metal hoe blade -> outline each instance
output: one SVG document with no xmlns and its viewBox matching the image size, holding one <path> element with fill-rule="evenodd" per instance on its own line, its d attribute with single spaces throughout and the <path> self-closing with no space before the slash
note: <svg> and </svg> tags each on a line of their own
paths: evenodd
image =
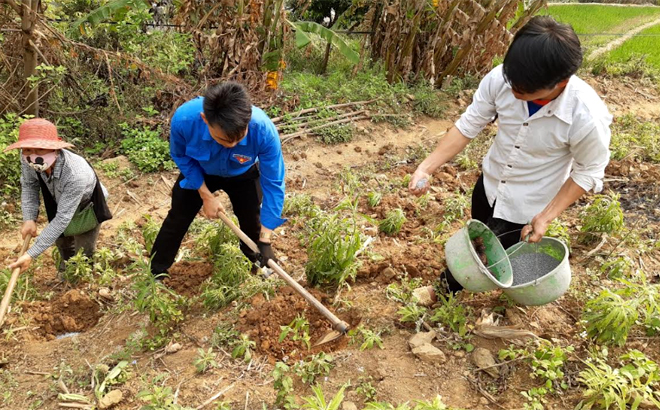
<svg viewBox="0 0 660 410">
<path fill-rule="evenodd" d="M 320 345 L 326 344 L 336 340 L 344 336 L 344 333 L 334 330 L 332 330 L 327 333 L 316 342 L 313 346 L 316 347 Z"/>
</svg>

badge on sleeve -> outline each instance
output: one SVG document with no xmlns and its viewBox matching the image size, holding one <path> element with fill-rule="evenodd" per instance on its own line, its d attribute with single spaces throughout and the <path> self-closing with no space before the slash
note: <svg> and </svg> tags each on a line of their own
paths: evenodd
<svg viewBox="0 0 660 410">
<path fill-rule="evenodd" d="M 239 154 L 233 154 L 233 158 L 239 162 L 241 164 L 243 164 L 252 160 L 252 157 L 247 156 Z"/>
</svg>

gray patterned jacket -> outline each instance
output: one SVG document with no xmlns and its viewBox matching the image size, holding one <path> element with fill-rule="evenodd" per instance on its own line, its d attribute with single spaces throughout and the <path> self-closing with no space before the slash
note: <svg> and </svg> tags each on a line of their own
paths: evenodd
<svg viewBox="0 0 660 410">
<path fill-rule="evenodd" d="M 94 171 L 84 158 L 70 151 L 62 149 L 59 154 L 50 177 L 45 173 L 40 173 L 57 205 L 57 215 L 42 231 L 33 245 L 27 252 L 34 259 L 55 243 L 68 226 L 76 212 L 89 202 L 91 198 L 96 182 Z M 37 174 L 21 157 L 21 177 L 23 221 L 36 220 L 38 216 L 40 203 L 40 186 Z M 107 190 L 102 186 L 104 196 L 108 196 Z"/>
</svg>

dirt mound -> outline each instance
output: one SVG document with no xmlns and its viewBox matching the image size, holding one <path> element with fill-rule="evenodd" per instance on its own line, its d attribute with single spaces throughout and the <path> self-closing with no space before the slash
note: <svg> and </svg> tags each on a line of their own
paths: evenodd
<svg viewBox="0 0 660 410">
<path fill-rule="evenodd" d="M 189 296 L 193 296 L 198 295 L 201 291 L 201 286 L 204 281 L 212 275 L 213 271 L 213 265 L 207 262 L 195 262 L 183 261 L 174 265 L 169 271 L 169 277 L 164 280 L 165 285 L 180 295 Z"/>
<path fill-rule="evenodd" d="M 53 339 L 58 335 L 73 332 L 82 332 L 96 325 L 99 319 L 102 315 L 99 311 L 99 305 L 85 294 L 76 289 L 73 289 L 60 296 L 52 302 L 36 302 L 33 306 L 37 308 L 34 318 L 35 322 L 40 326 L 40 330 L 47 339 Z"/>
<path fill-rule="evenodd" d="M 296 318 L 297 314 L 303 314 L 309 323 L 309 334 L 312 345 L 324 335 L 332 329 L 329 322 L 290 287 L 286 286 L 278 289 L 276 297 L 267 302 L 262 294 L 253 297 L 250 303 L 251 309 L 242 311 L 237 327 L 241 331 L 248 334 L 252 340 L 257 341 L 257 351 L 270 356 L 279 360 L 286 356 L 296 359 L 322 351 L 326 352 L 338 350 L 346 347 L 349 339 L 345 337 L 309 350 L 303 341 L 294 341 L 288 338 L 279 343 L 281 331 L 280 326 L 287 326 Z M 353 328 L 359 324 L 360 319 L 351 312 L 334 313 Z M 330 306 L 331 302 L 324 294 L 316 290 L 311 290 L 312 294 L 326 306 Z"/>
</svg>

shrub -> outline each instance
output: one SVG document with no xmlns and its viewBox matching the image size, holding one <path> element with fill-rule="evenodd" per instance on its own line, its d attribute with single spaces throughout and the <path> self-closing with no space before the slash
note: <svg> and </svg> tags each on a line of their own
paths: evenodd
<svg viewBox="0 0 660 410">
<path fill-rule="evenodd" d="M 119 124 L 122 129 L 122 134 L 124 138 L 121 143 L 122 152 L 127 155 L 128 159 L 138 167 L 142 172 L 154 172 L 164 170 L 171 170 L 175 168 L 175 164 L 170 157 L 169 146 L 168 142 L 160 138 L 160 127 L 155 130 L 145 129 L 136 129 L 126 123 Z"/>
<path fill-rule="evenodd" d="M 596 195 L 595 200 L 585 208 L 581 215 L 582 219 L 582 226 L 581 230 L 584 234 L 581 242 L 588 243 L 595 241 L 601 234 L 615 234 L 620 232 L 624 226 L 624 216 L 620 206 L 618 194 L 611 194 L 610 196 L 604 195 Z"/>
</svg>

